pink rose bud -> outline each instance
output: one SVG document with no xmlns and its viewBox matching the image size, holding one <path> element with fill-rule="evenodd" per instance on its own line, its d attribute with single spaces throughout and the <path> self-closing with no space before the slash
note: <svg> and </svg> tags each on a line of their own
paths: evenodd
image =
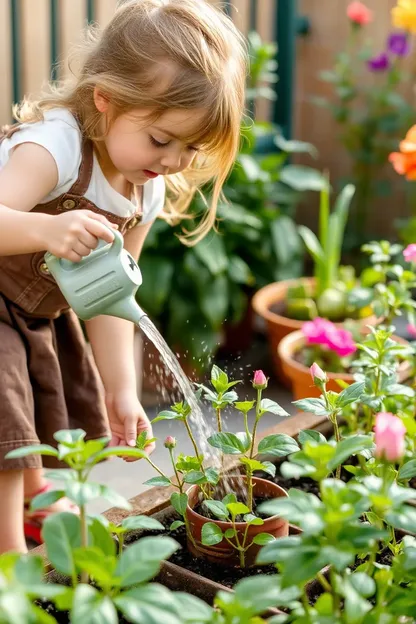
<svg viewBox="0 0 416 624">
<path fill-rule="evenodd" d="M 263 389 L 267 388 L 268 382 L 268 378 L 267 378 L 262 370 L 256 370 L 254 374 L 253 383 L 252 381 L 253 388 L 258 389 Z"/>
<path fill-rule="evenodd" d="M 164 442 L 164 444 L 165 448 L 170 449 L 172 449 L 176 447 L 176 438 L 171 436 L 167 436 Z"/>
<path fill-rule="evenodd" d="M 309 370 L 313 381 L 316 386 L 320 387 L 328 381 L 327 378 L 326 373 L 321 369 L 317 363 L 313 363 Z"/>
<path fill-rule="evenodd" d="M 388 412 L 382 412 L 376 415 L 376 420 L 374 429 L 375 433 L 376 457 L 384 458 L 388 461 L 393 462 L 399 461 L 405 453 L 405 437 L 406 429 L 404 424 L 400 418 Z"/>
<path fill-rule="evenodd" d="M 372 21 L 373 16 L 373 12 L 366 6 L 360 1 L 353 1 L 348 5 L 347 10 L 347 16 L 353 23 L 358 25 L 363 26 L 367 24 Z"/>
<path fill-rule="evenodd" d="M 406 262 L 412 262 L 416 261 L 416 244 L 410 244 L 404 249 L 403 254 L 404 258 Z"/>
<path fill-rule="evenodd" d="M 408 334 L 413 338 L 416 338 L 416 326 L 412 324 L 408 324 L 406 329 L 407 329 Z"/>
</svg>

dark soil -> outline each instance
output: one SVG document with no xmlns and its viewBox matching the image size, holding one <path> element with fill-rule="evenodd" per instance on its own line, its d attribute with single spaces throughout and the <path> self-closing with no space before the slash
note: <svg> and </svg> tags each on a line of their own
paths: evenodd
<svg viewBox="0 0 416 624">
<path fill-rule="evenodd" d="M 195 558 L 187 549 L 185 527 L 182 526 L 169 534 L 183 547 L 173 554 L 169 561 L 179 566 L 211 580 L 231 588 L 241 579 L 261 574 L 276 574 L 276 569 L 274 565 L 262 566 L 255 566 L 246 569 L 236 568 L 229 568 L 211 563 L 203 559 Z M 172 516 L 167 518 L 163 523 L 168 530 L 171 523 L 179 518 L 176 513 L 172 513 Z M 125 544 L 133 543 L 138 537 L 137 533 L 132 532 L 126 539 Z M 142 532 L 139 536 L 160 534 L 160 531 Z"/>
</svg>

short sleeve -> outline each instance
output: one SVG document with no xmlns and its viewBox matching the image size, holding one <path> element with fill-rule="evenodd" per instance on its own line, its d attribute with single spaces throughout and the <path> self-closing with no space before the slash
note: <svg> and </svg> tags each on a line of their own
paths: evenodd
<svg viewBox="0 0 416 624">
<path fill-rule="evenodd" d="M 148 190 L 149 181 L 145 186 L 144 191 L 143 214 L 143 217 L 140 224 L 148 224 L 155 220 L 164 208 L 166 191 L 164 176 L 160 176 L 152 181 L 152 188 L 149 194 Z"/>
<path fill-rule="evenodd" d="M 25 124 L 9 138 L 4 139 L 1 145 L 0 159 L 2 166 L 7 162 L 13 149 L 18 145 L 29 142 L 39 144 L 49 151 L 56 163 L 58 174 L 58 183 L 52 195 L 58 196 L 62 192 L 66 192 L 68 188 L 77 178 L 81 160 L 81 134 L 76 121 L 70 112 L 64 109 L 55 109 L 46 112 L 43 121 Z"/>
</svg>

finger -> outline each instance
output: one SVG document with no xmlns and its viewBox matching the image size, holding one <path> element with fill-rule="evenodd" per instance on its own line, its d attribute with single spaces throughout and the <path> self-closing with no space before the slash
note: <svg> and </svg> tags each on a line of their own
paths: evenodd
<svg viewBox="0 0 416 624">
<path fill-rule="evenodd" d="M 118 229 L 118 225 L 112 222 L 103 215 L 89 211 L 89 216 L 93 219 L 99 221 L 108 227 L 114 229 Z"/>
<path fill-rule="evenodd" d="M 79 241 L 77 241 L 73 246 L 73 251 L 80 255 L 80 256 L 84 257 L 89 255 L 91 251 L 91 248 L 87 246 L 83 243 Z"/>
<path fill-rule="evenodd" d="M 133 416 L 127 416 L 124 421 L 124 436 L 128 446 L 136 447 L 136 442 L 138 430 L 137 425 L 138 421 L 137 417 Z"/>
<path fill-rule="evenodd" d="M 108 221 L 108 227 L 98 220 L 92 219 L 92 218 L 87 221 L 85 226 L 87 231 L 98 239 L 101 239 L 109 243 L 112 243 L 114 239 L 114 235 L 110 228 L 112 226 Z"/>
<path fill-rule="evenodd" d="M 72 250 L 63 256 L 66 259 L 76 263 L 80 262 L 82 260 L 82 256 L 74 251 Z"/>
<path fill-rule="evenodd" d="M 98 238 L 89 233 L 86 229 L 80 236 L 79 234 L 79 238 L 78 240 L 88 248 L 92 250 L 96 248 L 98 243 Z"/>
</svg>

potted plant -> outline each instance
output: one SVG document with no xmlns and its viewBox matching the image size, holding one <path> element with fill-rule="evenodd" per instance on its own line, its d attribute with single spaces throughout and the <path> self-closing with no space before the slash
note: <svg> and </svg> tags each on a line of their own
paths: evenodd
<svg viewBox="0 0 416 624">
<path fill-rule="evenodd" d="M 364 324 L 372 323 L 370 305 L 372 298 L 372 291 L 370 287 L 364 287 L 356 277 L 353 268 L 340 266 L 343 239 L 349 208 L 354 192 L 354 186 L 348 185 L 344 188 L 337 199 L 333 212 L 329 211 L 329 186 L 327 183 L 321 191 L 319 217 L 319 232 L 318 237 L 310 230 L 304 226 L 299 226 L 298 230 L 313 261 L 314 269 L 314 277 L 273 283 L 259 290 L 253 298 L 254 309 L 266 322 L 271 352 L 277 376 L 282 378 L 282 370 L 278 350 L 279 342 L 291 332 L 300 330 L 304 321 L 313 319 L 319 316 L 338 322 L 348 319 L 361 319 Z"/>
</svg>

